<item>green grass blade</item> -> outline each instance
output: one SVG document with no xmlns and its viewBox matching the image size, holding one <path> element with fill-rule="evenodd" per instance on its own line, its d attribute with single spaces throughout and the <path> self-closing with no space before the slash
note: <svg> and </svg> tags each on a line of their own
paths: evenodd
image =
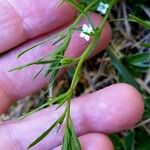
<svg viewBox="0 0 150 150">
<path fill-rule="evenodd" d="M 134 144 L 135 140 L 134 142 L 135 138 L 135 131 L 131 131 L 127 133 L 124 137 L 124 142 L 126 149 L 127 150 L 136 150 L 134 148 Z"/>
<path fill-rule="evenodd" d="M 128 71 L 117 57 L 112 51 L 110 47 L 109 47 L 107 51 L 108 54 L 111 59 L 111 60 L 113 64 L 116 68 L 120 74 L 121 74 L 125 81 L 126 82 L 130 84 L 140 91 L 141 91 L 141 87 L 140 86 L 137 82 Z"/>
<path fill-rule="evenodd" d="M 146 21 L 139 18 L 130 14 L 129 17 L 137 23 L 149 30 L 150 30 L 150 21 Z"/>
<path fill-rule="evenodd" d="M 146 52 L 145 53 L 141 53 L 133 55 L 126 57 L 122 58 L 124 59 L 129 63 L 134 65 L 135 63 L 135 65 L 139 63 L 149 61 L 150 59 L 150 53 Z"/>
<path fill-rule="evenodd" d="M 150 48 L 150 43 L 143 43 L 140 45 L 146 48 Z"/>
</svg>

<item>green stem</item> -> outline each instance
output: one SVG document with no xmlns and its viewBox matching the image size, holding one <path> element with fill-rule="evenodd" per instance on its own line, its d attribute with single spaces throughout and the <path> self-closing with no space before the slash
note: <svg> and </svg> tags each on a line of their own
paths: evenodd
<svg viewBox="0 0 150 150">
<path fill-rule="evenodd" d="M 109 16 L 111 10 L 116 1 L 117 0 L 111 0 L 110 5 L 106 14 L 103 20 L 100 24 L 99 26 L 98 33 L 91 42 L 90 44 L 85 51 L 81 56 L 79 62 L 75 71 L 75 72 L 71 85 L 70 90 L 73 91 L 76 87 L 78 83 L 80 74 L 81 68 L 84 62 L 88 57 L 91 52 L 93 52 L 94 48 L 95 49 L 100 38 L 100 36 L 106 23 Z"/>
<path fill-rule="evenodd" d="M 70 110 L 71 100 L 68 100 L 67 107 L 66 122 L 67 129 L 68 128 L 70 128 Z M 70 99 L 71 99 L 71 98 L 70 97 Z"/>
<path fill-rule="evenodd" d="M 70 89 L 72 92 L 76 87 L 77 85 L 79 80 L 80 74 L 81 69 L 84 62 L 87 58 L 89 56 L 89 52 L 94 49 L 95 49 L 96 45 L 95 47 L 96 43 L 96 40 L 93 40 L 86 50 L 81 56 L 79 62 L 75 71 L 74 77 L 73 77 Z"/>
<path fill-rule="evenodd" d="M 113 6 L 117 1 L 118 0 L 111 0 L 109 4 L 109 7 L 105 16 L 101 23 L 100 23 L 98 32 L 99 34 L 100 35 L 105 25 L 107 20 L 108 20 L 109 15 Z"/>
<path fill-rule="evenodd" d="M 74 25 L 71 25 L 70 31 L 71 29 L 73 34 L 74 30 L 72 30 L 76 27 L 78 23 L 82 18 L 89 10 L 92 6 L 96 4 L 99 0 L 96 0 L 94 1 L 87 6 L 83 11 L 82 13 L 81 11 L 81 13 L 73 24 Z M 70 4 L 73 4 L 69 2 L 67 2 Z"/>
<path fill-rule="evenodd" d="M 74 74 L 70 88 L 68 91 L 70 93 L 74 93 L 73 92 L 77 85 L 79 81 L 80 74 L 82 66 L 84 62 L 93 51 L 96 47 L 98 42 L 99 42 L 100 36 L 102 32 L 107 20 L 109 16 L 109 14 L 113 6 L 113 5 L 116 1 L 117 0 L 112 0 L 110 4 L 110 6 L 107 12 L 107 13 L 104 18 L 101 24 L 100 25 L 100 26 L 97 33 L 95 33 L 95 35 L 91 41 L 91 42 L 87 48 L 79 58 L 79 61 Z M 69 130 L 70 126 L 70 118 L 71 120 L 70 114 L 71 96 L 70 99 L 67 100 L 67 110 L 66 114 L 67 112 L 66 117 L 66 128 L 68 128 Z M 79 15 L 82 16 L 82 15 L 83 14 Z M 69 94 L 71 95 L 73 94 Z"/>
</svg>

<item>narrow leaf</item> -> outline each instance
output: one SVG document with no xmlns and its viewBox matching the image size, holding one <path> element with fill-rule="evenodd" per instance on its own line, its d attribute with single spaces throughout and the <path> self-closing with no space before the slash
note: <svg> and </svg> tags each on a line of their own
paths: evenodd
<svg viewBox="0 0 150 150">
<path fill-rule="evenodd" d="M 138 63 L 149 61 L 150 61 L 150 53 L 146 52 L 144 53 L 140 53 L 126 57 L 122 58 L 125 60 L 127 61 L 125 62 L 129 62 L 128 63 L 136 65 Z"/>
<path fill-rule="evenodd" d="M 37 144 L 47 136 L 55 127 L 58 123 L 58 121 L 57 121 L 48 129 L 40 136 L 33 142 L 28 146 L 28 150 L 29 149 Z"/>
<path fill-rule="evenodd" d="M 112 51 L 111 48 L 108 48 L 107 52 L 110 57 L 112 61 L 112 62 L 116 68 L 123 77 L 126 82 L 132 85 L 140 91 L 141 91 L 141 87 L 140 86 L 137 82 L 128 71 L 117 57 Z"/>
<path fill-rule="evenodd" d="M 29 149 L 37 144 L 45 138 L 59 123 L 61 125 L 63 122 L 66 114 L 66 110 L 58 119 L 57 121 L 53 123 L 49 129 L 48 129 L 42 134 L 34 141 L 28 146 L 28 150 Z"/>
<path fill-rule="evenodd" d="M 75 150 L 81 150 L 81 146 L 75 131 L 75 130 L 71 117 L 70 119 L 70 129 L 73 142 L 74 142 Z"/>
<path fill-rule="evenodd" d="M 149 48 L 150 48 L 150 43 L 142 43 L 141 45 L 144 47 Z"/>
<path fill-rule="evenodd" d="M 63 140 L 62 150 L 69 150 L 68 147 L 69 147 L 68 143 L 69 145 L 69 132 L 67 127 L 65 130 L 65 132 Z"/>
<path fill-rule="evenodd" d="M 137 23 L 144 27 L 145 27 L 145 28 L 150 30 L 150 21 L 146 21 L 139 18 L 130 14 L 129 17 Z"/>
<path fill-rule="evenodd" d="M 135 138 L 134 140 L 135 136 L 135 131 L 131 131 L 127 133 L 124 138 L 124 142 L 125 144 L 126 150 L 134 150 L 134 144 L 135 140 L 134 142 Z"/>
<path fill-rule="evenodd" d="M 10 70 L 9 72 L 16 71 L 17 70 L 21 70 L 27 67 L 29 67 L 33 65 L 42 65 L 56 62 L 56 60 L 43 60 L 43 58 L 37 61 L 26 64 L 19 66 Z"/>
</svg>

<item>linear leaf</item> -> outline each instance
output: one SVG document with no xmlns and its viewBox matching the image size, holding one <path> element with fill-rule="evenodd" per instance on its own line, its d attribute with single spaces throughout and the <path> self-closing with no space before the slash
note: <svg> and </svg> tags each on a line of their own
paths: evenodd
<svg viewBox="0 0 150 150">
<path fill-rule="evenodd" d="M 34 81 L 43 70 L 45 67 L 46 66 L 42 67 L 34 76 L 33 79 Z"/>
<path fill-rule="evenodd" d="M 150 43 L 142 43 L 141 45 L 144 47 L 149 48 L 150 48 Z"/>
<path fill-rule="evenodd" d="M 138 63 L 149 61 L 150 61 L 150 53 L 146 52 L 145 53 L 141 53 L 133 55 L 126 57 L 122 58 L 126 60 L 126 62 L 130 63 L 131 64 L 135 64 L 136 65 Z"/>
<path fill-rule="evenodd" d="M 112 51 L 111 48 L 108 48 L 107 52 L 110 57 L 112 61 L 112 62 L 116 68 L 123 77 L 126 82 L 132 85 L 140 91 L 141 91 L 141 87 L 140 86 L 137 82 L 128 71 L 117 57 Z"/>
<path fill-rule="evenodd" d="M 127 150 L 136 150 L 134 148 L 134 144 L 135 140 L 134 142 L 135 138 L 135 131 L 131 131 L 127 133 L 124 137 L 124 141 L 126 149 Z"/>
<path fill-rule="evenodd" d="M 41 135 L 34 141 L 28 146 L 28 150 L 29 149 L 37 144 L 47 136 L 56 126 L 58 123 L 58 119 L 54 124 Z"/>
<path fill-rule="evenodd" d="M 27 67 L 29 67 L 33 65 L 42 65 L 56 62 L 56 60 L 46 60 L 40 59 L 40 60 L 26 64 L 19 66 L 10 70 L 9 72 L 16 71 L 17 70 L 21 70 Z"/>
<path fill-rule="evenodd" d="M 145 27 L 145 28 L 150 30 L 150 21 L 146 21 L 139 18 L 130 14 L 129 17 L 137 23 L 144 27 Z"/>
<path fill-rule="evenodd" d="M 48 129 L 42 134 L 34 141 L 28 146 L 28 150 L 29 149 L 37 144 L 45 138 L 59 123 L 61 125 L 63 122 L 66 114 L 66 110 L 58 119 L 58 120 L 53 123 L 49 129 Z"/>
<path fill-rule="evenodd" d="M 81 150 L 81 146 L 75 131 L 75 130 L 71 117 L 70 120 L 70 128 L 72 139 L 73 143 L 74 141 L 75 150 Z"/>
<path fill-rule="evenodd" d="M 64 34 L 64 32 L 68 30 L 68 28 L 65 28 L 67 29 L 54 35 L 36 44 L 28 48 L 17 55 L 17 58 L 21 57 L 23 55 L 36 47 L 37 47 L 45 43 L 46 43 L 51 40 L 57 37 L 58 36 L 60 36 Z"/>
<path fill-rule="evenodd" d="M 69 147 L 68 143 L 69 145 L 69 132 L 67 127 L 65 130 L 65 132 L 63 140 L 62 150 L 69 150 L 68 147 Z"/>
</svg>

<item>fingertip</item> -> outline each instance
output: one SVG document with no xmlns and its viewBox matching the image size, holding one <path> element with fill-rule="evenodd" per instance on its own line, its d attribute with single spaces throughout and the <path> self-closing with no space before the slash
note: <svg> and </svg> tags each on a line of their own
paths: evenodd
<svg viewBox="0 0 150 150">
<path fill-rule="evenodd" d="M 80 137 L 80 141 L 82 146 L 82 150 L 94 150 L 92 149 L 97 150 L 111 150 L 115 149 L 113 147 L 113 145 L 111 141 L 108 137 L 108 136 L 105 135 L 100 133 L 89 133 L 91 134 L 87 134 Z"/>
<path fill-rule="evenodd" d="M 143 99 L 140 93 L 132 86 L 128 84 L 124 83 L 118 83 L 120 84 L 115 84 L 111 86 L 104 89 L 105 90 L 105 94 L 112 100 L 110 109 L 110 111 L 107 111 L 113 116 L 112 119 L 112 128 L 114 128 L 113 132 L 117 132 L 123 130 L 128 129 L 132 127 L 138 123 L 141 119 L 143 115 L 144 110 L 144 106 Z M 109 105 L 110 105 L 110 104 L 108 101 Z"/>
<path fill-rule="evenodd" d="M 141 119 L 143 115 L 144 111 L 144 103 L 143 98 L 142 96 L 136 88 L 128 84 L 122 83 L 123 84 L 119 83 L 121 84 L 117 84 L 116 90 L 119 89 L 121 89 L 117 92 L 122 91 L 120 94 L 122 93 L 122 95 L 123 105 L 126 106 L 126 111 L 122 117 L 123 117 L 127 120 L 125 120 L 126 124 L 126 127 L 124 124 L 124 128 L 128 128 L 132 127 L 138 123 Z"/>
<path fill-rule="evenodd" d="M 77 100 L 73 102 L 79 105 L 75 108 L 79 111 L 81 117 L 76 119 L 76 124 L 80 124 L 80 128 L 77 130 L 83 134 L 84 134 L 90 131 L 95 132 L 111 133 L 115 132 L 119 132 L 130 128 L 137 124 L 141 119 L 143 114 L 144 108 L 143 99 L 139 92 L 134 88 L 131 86 L 127 84 L 115 84 L 101 90 L 91 94 L 86 95 L 80 98 L 80 101 Z"/>
</svg>

